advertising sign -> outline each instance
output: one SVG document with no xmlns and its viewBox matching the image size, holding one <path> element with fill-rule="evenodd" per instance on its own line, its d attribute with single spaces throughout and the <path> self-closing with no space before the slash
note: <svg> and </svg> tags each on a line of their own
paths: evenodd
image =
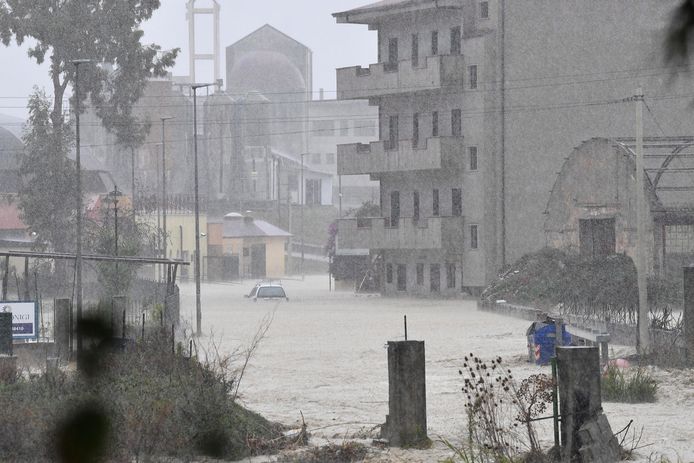
<svg viewBox="0 0 694 463">
<path fill-rule="evenodd" d="M 12 327 L 13 339 L 19 339 L 38 338 L 37 322 L 38 318 L 38 305 L 34 302 L 0 302 L 0 312 L 12 312 Z"/>
</svg>

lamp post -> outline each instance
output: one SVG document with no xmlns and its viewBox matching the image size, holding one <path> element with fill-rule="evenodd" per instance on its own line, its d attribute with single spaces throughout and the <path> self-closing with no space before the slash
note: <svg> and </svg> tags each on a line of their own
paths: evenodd
<svg viewBox="0 0 694 463">
<path fill-rule="evenodd" d="M 88 59 L 76 59 L 71 61 L 75 68 L 75 86 L 74 90 L 75 94 L 76 104 L 75 118 L 76 122 L 76 152 L 75 156 L 76 164 L 76 208 L 77 212 L 76 217 L 76 256 L 75 261 L 76 283 L 76 315 L 78 327 L 82 319 L 82 304 L 83 306 L 82 287 L 82 193 L 81 170 L 80 145 L 80 104 L 79 81 L 79 65 L 92 62 Z M 82 337 L 81 330 L 78 330 L 77 337 L 77 349 L 80 353 L 82 349 Z"/>
<path fill-rule="evenodd" d="M 196 295 L 196 330 L 197 336 L 201 336 L 201 293 L 200 270 L 200 238 L 199 215 L 199 190 L 198 167 L 197 107 L 197 89 L 208 87 L 215 84 L 209 83 L 204 84 L 192 84 L 193 96 L 194 134 L 194 201 L 195 205 L 194 209 L 195 219 L 195 273 Z"/>
<path fill-rule="evenodd" d="M 122 195 L 122 193 L 115 184 L 114 190 L 108 193 L 109 199 L 113 202 L 114 206 L 114 254 L 116 257 L 119 255 L 118 246 L 118 203 Z"/>
<path fill-rule="evenodd" d="M 301 243 L 301 254 L 300 269 L 302 278 L 303 280 L 305 276 L 304 271 L 304 260 L 305 256 L 304 245 L 304 221 L 305 193 L 304 170 L 304 157 L 310 153 L 301 153 L 301 165 L 300 206 L 301 204 L 300 213 L 300 221 Z"/>
<path fill-rule="evenodd" d="M 118 202 L 122 194 L 118 189 L 117 185 L 114 185 L 114 190 L 108 193 L 109 199 L 113 202 L 114 208 L 114 256 L 119 256 L 118 243 Z M 118 293 L 119 281 L 119 270 L 118 263 L 116 260 L 115 265 L 115 279 L 116 294 Z"/>
<path fill-rule="evenodd" d="M 166 162 L 165 139 L 165 121 L 173 119 L 170 115 L 169 117 L 161 117 L 161 132 L 162 154 L 162 216 L 163 238 L 163 250 L 164 258 L 167 258 L 167 211 L 168 205 L 166 183 Z"/>
</svg>

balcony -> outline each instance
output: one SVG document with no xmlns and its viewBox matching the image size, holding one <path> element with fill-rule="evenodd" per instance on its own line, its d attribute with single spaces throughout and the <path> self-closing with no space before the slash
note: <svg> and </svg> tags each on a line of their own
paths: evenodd
<svg viewBox="0 0 694 463">
<path fill-rule="evenodd" d="M 366 68 L 359 66 L 337 69 L 337 99 L 361 99 L 406 93 L 434 90 L 450 87 L 458 87 L 462 89 L 464 72 L 464 55 L 438 55 L 426 57 L 419 66 L 413 66 L 411 60 L 402 60 L 394 65 L 389 63 L 379 63 L 373 64 Z"/>
<path fill-rule="evenodd" d="M 339 175 L 380 174 L 379 173 L 410 171 L 447 169 L 463 169 L 464 148 L 463 137 L 433 137 L 422 141 L 416 147 L 411 140 L 400 140 L 396 149 L 387 149 L 389 143 L 385 141 L 379 141 L 368 144 L 357 143 L 353 144 L 338 145 L 338 164 L 337 169 Z"/>
<path fill-rule="evenodd" d="M 412 218 L 400 218 L 396 226 L 390 226 L 390 218 L 357 218 L 339 219 L 338 224 L 338 253 L 350 254 L 350 250 L 377 249 L 393 250 L 402 249 L 421 250 L 430 249 L 463 250 L 464 217 L 440 217 L 422 218 L 415 222 Z"/>
</svg>

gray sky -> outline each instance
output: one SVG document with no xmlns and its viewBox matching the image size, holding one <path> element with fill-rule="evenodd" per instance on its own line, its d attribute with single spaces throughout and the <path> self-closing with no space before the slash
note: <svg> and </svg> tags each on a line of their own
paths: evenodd
<svg viewBox="0 0 694 463">
<path fill-rule="evenodd" d="M 376 61 L 376 34 L 363 25 L 337 24 L 330 14 L 370 3 L 374 0 L 220 0 L 221 10 L 221 63 L 224 70 L 224 48 L 263 25 L 268 23 L 306 45 L 313 51 L 314 80 L 314 91 L 324 87 L 327 98 L 335 98 L 335 68 L 356 65 L 366 65 Z M 8 47 L 0 46 L 0 61 L 4 68 L 0 76 L 0 114 L 21 117 L 25 116 L 26 97 L 30 94 L 34 85 L 45 87 L 47 93 L 51 93 L 50 81 L 47 76 L 47 65 L 39 66 L 26 55 L 27 46 L 20 47 L 14 46 Z M 165 49 L 181 47 L 181 53 L 173 70 L 174 75 L 188 75 L 188 32 L 185 14 L 186 0 L 162 0 L 162 5 L 149 22 L 143 25 L 145 32 L 144 43 L 157 43 Z M 207 23 L 203 20 L 196 23 L 198 30 L 196 36 L 199 53 L 211 52 L 212 45 L 211 32 L 202 32 Z M 196 70 L 198 82 L 212 79 L 211 68 L 200 62 Z M 198 0 L 199 6 L 204 6 L 209 2 Z M 222 69 L 222 79 L 226 75 Z"/>
</svg>

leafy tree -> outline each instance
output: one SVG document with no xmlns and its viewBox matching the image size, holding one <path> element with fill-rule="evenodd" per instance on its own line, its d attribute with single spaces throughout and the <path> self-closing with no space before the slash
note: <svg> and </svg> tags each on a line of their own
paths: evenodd
<svg viewBox="0 0 694 463">
<path fill-rule="evenodd" d="M 667 61 L 676 65 L 684 65 L 688 64 L 692 43 L 694 39 L 694 0 L 683 0 L 675 11 L 668 27 L 665 45 L 665 56 Z"/>
<path fill-rule="evenodd" d="M 27 53 L 40 65 L 47 59 L 51 62 L 49 72 L 53 85 L 53 104 L 51 119 L 55 131 L 64 126 L 63 101 L 69 83 L 75 80 L 75 66 L 70 62 L 75 59 L 90 59 L 95 63 L 105 63 L 109 66 L 84 65 L 80 67 L 80 104 L 90 95 L 92 104 L 105 127 L 116 135 L 118 142 L 126 146 L 134 140 L 142 139 L 150 127 L 141 123 L 132 113 L 132 106 L 141 97 L 148 78 L 154 76 L 163 76 L 168 68 L 173 65 L 179 49 L 163 52 L 156 44 L 142 45 L 141 40 L 143 35 L 140 24 L 150 18 L 161 2 L 157 0 L 0 0 L 0 38 L 6 46 L 14 39 L 20 45 L 29 37 L 38 41 Z"/>
<path fill-rule="evenodd" d="M 156 230 L 147 224 L 136 221 L 130 213 L 121 204 L 118 213 L 118 256 L 154 255 L 156 244 Z M 106 202 L 102 207 L 100 220 L 87 222 L 85 249 L 98 255 L 115 255 L 116 246 L 115 225 L 115 213 L 113 205 Z M 101 287 L 102 296 L 110 297 L 110 296 L 127 294 L 136 273 L 138 266 L 131 264 L 107 262 L 98 262 L 96 266 L 97 277 Z"/>
<path fill-rule="evenodd" d="M 69 122 L 65 120 L 63 104 L 68 85 L 75 81 L 75 68 L 71 60 L 89 58 L 93 63 L 80 66 L 80 105 L 72 95 L 72 107 L 83 108 L 87 97 L 106 129 L 115 134 L 117 143 L 129 148 L 141 144 L 149 129 L 149 123 L 140 121 L 133 113 L 133 105 L 140 98 L 149 77 L 163 75 L 173 64 L 179 49 L 163 52 L 157 44 L 143 45 L 140 24 L 150 18 L 161 2 L 156 0 L 0 0 L 0 39 L 7 47 L 13 40 L 20 45 L 29 37 L 37 42 L 28 51 L 28 56 L 39 64 L 49 60 L 49 73 L 53 86 L 52 105 L 48 103 L 44 93 L 36 91 L 29 101 L 30 125 L 25 137 L 26 153 L 22 160 L 22 175 L 28 180 L 20 195 L 25 222 L 39 233 L 41 245 L 65 251 L 72 235 L 75 212 L 72 202 L 74 179 L 74 166 L 67 158 L 73 142 Z"/>
<path fill-rule="evenodd" d="M 25 224 L 37 233 L 36 242 L 39 248 L 44 249 L 51 245 L 58 251 L 68 251 L 73 249 L 74 241 L 74 221 L 77 202 L 68 200 L 74 196 L 73 190 L 76 173 L 74 163 L 68 159 L 67 153 L 72 145 L 73 138 L 70 130 L 55 130 L 51 122 L 51 105 L 44 92 L 35 88 L 28 102 L 29 118 L 27 128 L 23 136 L 25 150 L 20 159 L 20 175 L 22 180 L 19 192 L 19 204 Z"/>
</svg>

